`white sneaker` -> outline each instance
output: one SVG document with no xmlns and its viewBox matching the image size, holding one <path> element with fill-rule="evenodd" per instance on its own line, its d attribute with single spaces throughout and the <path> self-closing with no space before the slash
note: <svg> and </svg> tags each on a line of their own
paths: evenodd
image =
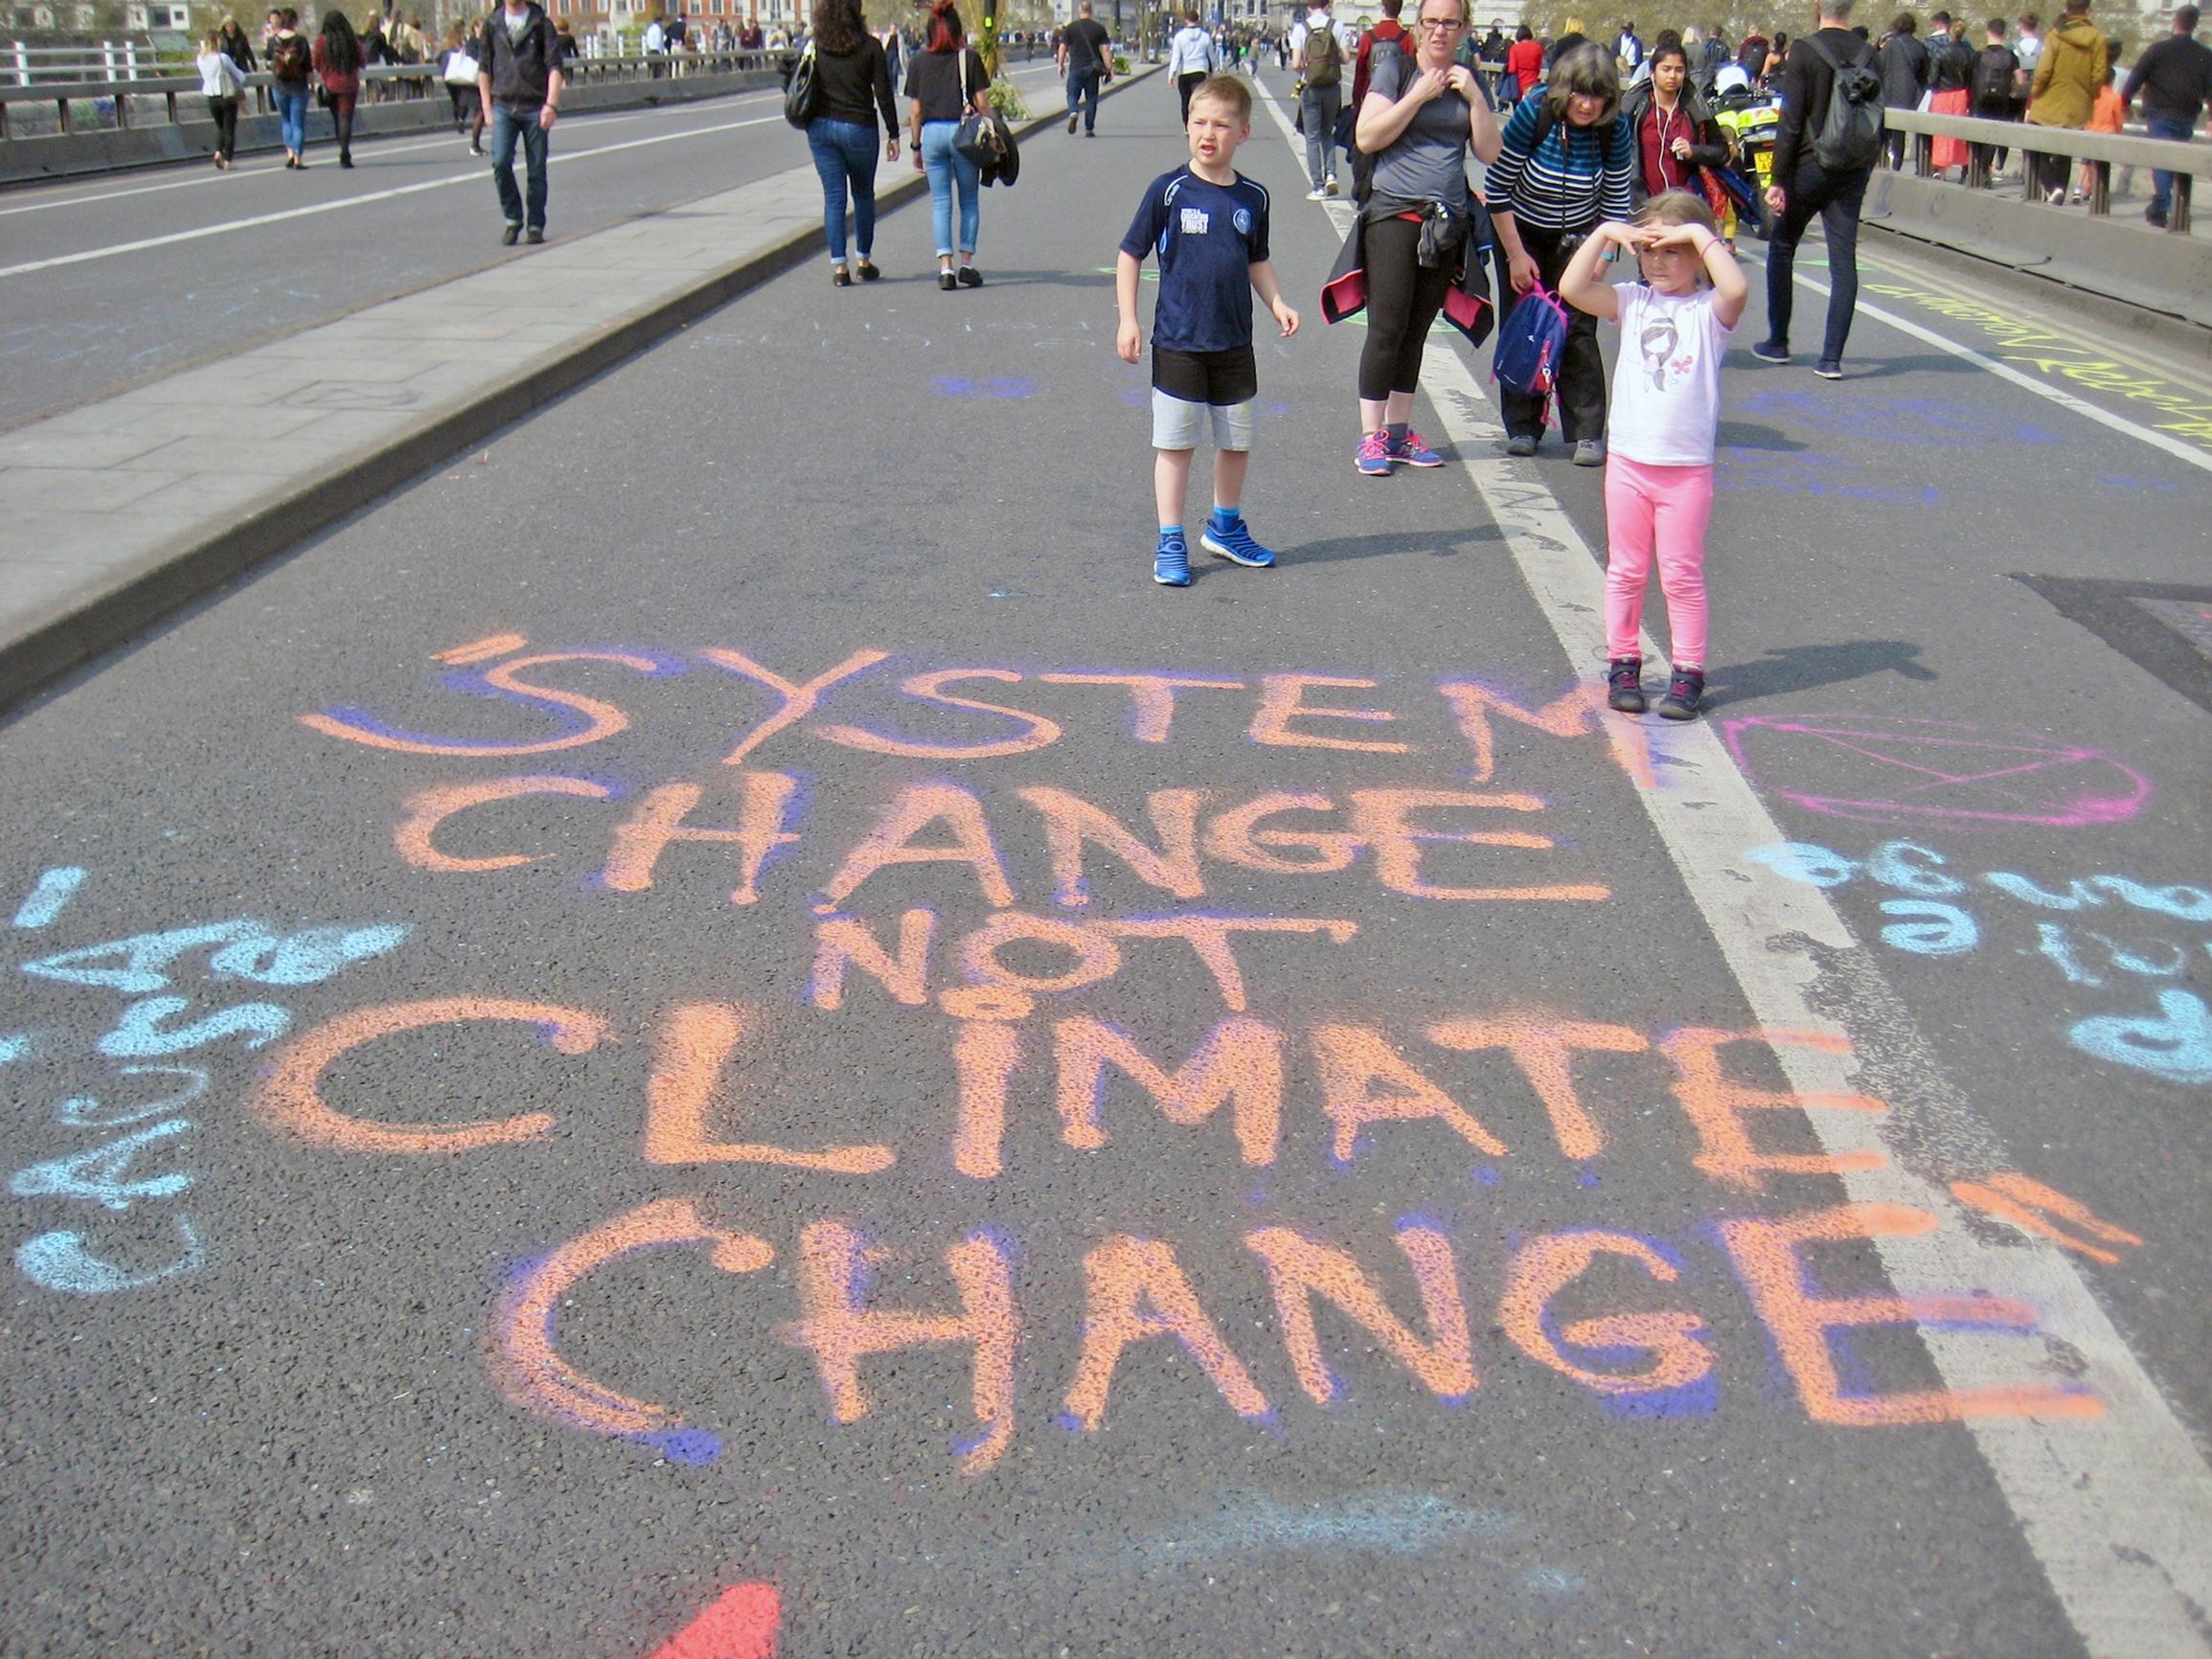
<svg viewBox="0 0 2212 1659">
<path fill-rule="evenodd" d="M 1334 196 L 1339 193 L 1338 181 L 1334 175 L 1330 175 L 1326 181 L 1326 195 Z"/>
<path fill-rule="evenodd" d="M 1320 188 L 1316 188 L 1307 193 L 1306 200 L 1319 202 L 1328 199 L 1328 192 Z"/>
</svg>

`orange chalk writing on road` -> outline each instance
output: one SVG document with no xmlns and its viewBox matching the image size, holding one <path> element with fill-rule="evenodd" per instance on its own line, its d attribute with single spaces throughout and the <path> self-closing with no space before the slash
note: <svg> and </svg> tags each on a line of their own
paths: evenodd
<svg viewBox="0 0 2212 1659">
<path fill-rule="evenodd" d="M 621 709 L 603 700 L 518 679 L 520 670 L 536 666 L 576 662 L 610 663 L 649 674 L 659 671 L 654 659 L 628 653 L 601 651 L 564 651 L 516 658 L 483 672 L 485 682 L 526 702 L 584 716 L 584 726 L 549 739 L 505 742 L 434 741 L 384 731 L 335 716 L 313 714 L 298 716 L 303 724 L 327 736 L 360 744 L 403 753 L 454 757 L 490 758 L 548 753 L 585 746 L 627 730 L 630 719 Z"/>
<path fill-rule="evenodd" d="M 975 668 L 941 670 L 915 675 L 901 682 L 901 692 L 924 701 L 1014 719 L 1027 729 L 1017 737 L 965 744 L 930 742 L 891 738 L 850 725 L 816 725 L 809 729 L 827 741 L 875 754 L 927 760 L 980 760 L 1024 754 L 1049 746 L 1062 736 L 1061 728 L 1049 718 L 1030 712 L 944 693 L 940 687 L 963 680 L 984 679 L 1017 684 L 1024 676 L 1010 670 Z"/>
<path fill-rule="evenodd" d="M 609 1220 L 557 1249 L 518 1276 L 502 1298 L 491 1335 L 491 1357 L 497 1385 L 512 1404 L 546 1412 L 579 1426 L 612 1435 L 636 1436 L 667 1428 L 676 1420 L 668 1407 L 622 1394 L 577 1370 L 559 1352 L 555 1340 L 556 1314 L 565 1298 L 598 1268 L 635 1252 L 659 1247 L 711 1244 L 710 1261 L 723 1273 L 745 1274 L 769 1265 L 775 1256 L 771 1245 L 752 1235 L 708 1224 L 691 1197 L 674 1197 L 649 1202 Z"/>
<path fill-rule="evenodd" d="M 1359 838 L 1348 832 L 1258 828 L 1264 821 L 1293 811 L 1334 812 L 1334 803 L 1326 795 L 1276 791 L 1218 813 L 1208 821 L 1203 847 L 1208 856 L 1252 871 L 1276 874 L 1334 873 L 1348 868 L 1357 856 Z M 1301 850 L 1301 857 L 1288 856 L 1291 849 Z"/>
<path fill-rule="evenodd" d="M 979 800 L 968 790 L 952 784 L 931 784 L 902 788 L 883 811 L 875 830 L 850 852 L 841 868 L 823 891 L 820 914 L 836 910 L 871 877 L 885 868 L 909 864 L 958 863 L 969 865 L 985 901 L 999 909 L 1014 903 L 1014 895 Z M 951 844 L 914 845 L 916 836 L 941 822 L 953 835 Z"/>
<path fill-rule="evenodd" d="M 899 924 L 899 955 L 893 959 L 866 921 L 853 917 L 833 917 L 818 922 L 815 958 L 809 991 L 814 1007 L 832 1011 L 842 1007 L 847 967 L 857 967 L 875 979 L 899 1002 L 912 1006 L 926 1005 L 929 957 L 936 919 L 934 913 L 919 907 L 903 912 Z"/>
<path fill-rule="evenodd" d="M 738 766 L 770 738 L 799 722 L 814 712 L 823 692 L 890 657 L 887 651 L 866 648 L 855 652 L 825 673 L 801 684 L 794 684 L 735 650 L 710 647 L 699 653 L 705 660 L 774 692 L 783 700 L 776 712 L 750 731 L 724 758 L 724 764 Z"/>
<path fill-rule="evenodd" d="M 715 1091 L 744 1033 L 744 1012 L 736 1007 L 702 1003 L 673 1010 L 661 1030 L 654 1069 L 648 1082 L 644 1155 L 650 1164 L 748 1163 L 848 1174 L 878 1173 L 896 1162 L 892 1148 L 878 1145 L 851 1145 L 810 1152 L 764 1144 L 718 1140 L 707 1125 Z"/>
<path fill-rule="evenodd" d="M 1672 1391 L 1703 1380 L 1712 1371 L 1713 1355 L 1701 1336 L 1707 1328 L 1699 1315 L 1679 1309 L 1619 1313 L 1571 1322 L 1553 1339 L 1549 1310 L 1552 1301 L 1603 1256 L 1617 1256 L 1636 1262 L 1662 1284 L 1675 1284 L 1680 1271 L 1647 1241 L 1626 1234 L 1595 1230 L 1544 1235 L 1530 1240 L 1516 1251 L 1500 1301 L 1500 1323 L 1508 1336 L 1529 1356 L 1598 1393 L 1617 1396 Z M 1560 1343 L 1587 1351 L 1629 1350 L 1649 1353 L 1650 1363 L 1637 1372 L 1599 1371 L 1577 1362 L 1564 1352 Z"/>
<path fill-rule="evenodd" d="M 796 780 L 781 772 L 756 771 L 742 774 L 743 801 L 736 828 L 694 826 L 686 822 L 704 795 L 704 786 L 682 782 L 649 790 L 627 819 L 616 828 L 603 877 L 609 890 L 626 893 L 650 890 L 656 865 L 671 843 L 727 845 L 740 850 L 739 883 L 729 897 L 734 904 L 748 905 L 758 901 L 758 877 L 767 858 L 777 848 L 796 843 L 801 837 L 786 828 L 788 808 L 798 787 Z"/>
<path fill-rule="evenodd" d="M 1263 694 L 1248 730 L 1249 739 L 1263 745 L 1316 748 L 1388 754 L 1408 754 L 1413 746 L 1402 742 L 1357 739 L 1291 730 L 1290 721 L 1301 718 L 1325 718 L 1385 723 L 1397 719 L 1393 711 L 1323 707 L 1305 704 L 1302 696 L 1309 687 L 1375 690 L 1375 680 L 1289 673 L 1264 675 Z"/>
<path fill-rule="evenodd" d="M 783 1339 L 812 1353 L 838 1422 L 853 1423 L 869 1414 L 870 1401 L 858 1375 L 858 1362 L 870 1356 L 932 1346 L 966 1345 L 973 1349 L 971 1410 L 987 1432 L 960 1460 L 963 1472 L 973 1473 L 992 1466 L 1010 1443 L 1014 1426 L 1014 1370 L 1018 1323 L 1012 1288 L 1012 1268 L 1005 1250 L 987 1234 L 972 1234 L 948 1249 L 945 1259 L 961 1299 L 958 1314 L 929 1314 L 874 1309 L 867 1306 L 870 1271 L 884 1256 L 855 1228 L 837 1220 L 806 1226 L 800 1243 L 798 1289 L 802 1317 L 783 1330 Z"/>
<path fill-rule="evenodd" d="M 1839 1153 L 1783 1154 L 1762 1150 L 1753 1143 L 1745 1114 L 1754 1111 L 1836 1110 L 1881 1115 L 1887 1110 L 1885 1102 L 1859 1094 L 1801 1094 L 1747 1086 L 1724 1076 L 1720 1051 L 1738 1043 L 1756 1043 L 1778 1049 L 1788 1045 L 1832 1055 L 1849 1054 L 1849 1041 L 1838 1034 L 1759 1030 L 1737 1032 L 1687 1027 L 1663 1037 L 1658 1047 L 1677 1071 L 1673 1092 L 1699 1136 L 1700 1149 L 1694 1161 L 1697 1168 L 1720 1184 L 1749 1192 L 1762 1191 L 1767 1173 L 1835 1175 L 1881 1168 L 1887 1160 L 1874 1148 Z"/>
<path fill-rule="evenodd" d="M 776 1659 L 781 1618 L 780 1595 L 773 1584 L 759 1582 L 735 1584 L 652 1654 L 649 1659 Z"/>
<path fill-rule="evenodd" d="M 1023 1052 L 1019 1029 L 1007 1021 L 977 1018 L 966 1020 L 955 1040 L 954 1055 L 959 1095 L 955 1123 L 953 1163 L 960 1173 L 974 1179 L 992 1179 L 1002 1172 L 1008 1086 Z"/>
<path fill-rule="evenodd" d="M 550 1113 L 531 1112 L 495 1120 L 430 1125 L 381 1122 L 344 1114 L 331 1106 L 320 1093 L 323 1076 L 339 1057 L 373 1041 L 425 1028 L 479 1021 L 507 1022 L 536 1027 L 556 1051 L 572 1056 L 587 1054 L 608 1034 L 608 1022 L 595 1013 L 571 1008 L 493 998 L 457 997 L 371 1007 L 347 1012 L 307 1032 L 281 1049 L 254 1099 L 256 1112 L 273 1126 L 300 1139 L 342 1150 L 409 1154 L 459 1152 L 540 1139 L 557 1122 Z"/>
<path fill-rule="evenodd" d="M 1477 1386 L 1471 1337 L 1452 1248 L 1443 1232 L 1422 1226 L 1402 1226 L 1395 1236 L 1415 1278 L 1431 1335 L 1425 1342 L 1393 1310 L 1349 1252 L 1322 1245 L 1285 1226 L 1247 1231 L 1244 1241 L 1264 1264 L 1282 1326 L 1287 1351 L 1303 1389 L 1316 1404 L 1328 1406 L 1337 1394 L 1314 1322 L 1313 1299 L 1324 1299 L 1361 1329 L 1436 1395 L 1451 1399 L 1466 1396 Z"/>
<path fill-rule="evenodd" d="M 1546 850 L 1555 846 L 1550 836 L 1512 830 L 1445 831 L 1418 829 L 1408 815 L 1421 808 L 1484 808 L 1521 812 L 1541 811 L 1543 804 L 1537 796 L 1424 789 L 1353 790 L 1352 816 L 1355 835 L 1374 852 L 1377 879 L 1390 891 L 1425 898 L 1461 900 L 1547 900 L 1596 901 L 1609 897 L 1610 888 L 1598 882 L 1531 886 L 1461 888 L 1432 886 L 1423 879 L 1420 867 L 1423 843 L 1450 842 L 1528 850 Z"/>
<path fill-rule="evenodd" d="M 1143 881 L 1183 899 L 1202 898 L 1205 891 L 1198 864 L 1197 819 L 1202 793 L 1195 789 L 1163 789 L 1148 796 L 1148 809 L 1160 846 L 1149 845 L 1104 810 L 1065 791 L 1043 786 L 1019 789 L 1016 794 L 1042 815 L 1053 872 L 1056 902 L 1075 908 L 1089 902 L 1084 875 L 1083 843 L 1092 842 L 1123 862 Z"/>
<path fill-rule="evenodd" d="M 1955 1391 L 1946 1389 L 1863 1394 L 1845 1392 L 1831 1344 L 1839 1332 L 1888 1325 L 1973 1326 L 2013 1335 L 2034 1335 L 2036 1312 L 2026 1303 L 1976 1293 L 1827 1297 L 1813 1287 L 1802 1251 L 1810 1244 L 1916 1237 L 1937 1230 L 1937 1217 L 1914 1207 L 1882 1203 L 1836 1206 L 1780 1219 L 1731 1219 L 1719 1222 L 1720 1234 L 1813 1421 L 1852 1428 L 1927 1424 L 1980 1418 L 2092 1418 L 2104 1415 L 2103 1401 L 2084 1390 L 2031 1385 Z"/>
<path fill-rule="evenodd" d="M 1126 687 L 1130 693 L 1132 711 L 1132 736 L 1140 742 L 1156 744 L 1168 742 L 1176 702 L 1174 693 L 1182 689 L 1245 690 L 1244 681 L 1153 674 L 1046 673 L 1038 676 L 1043 683 Z"/>
<path fill-rule="evenodd" d="M 1950 1189 L 1955 1199 L 2105 1265 L 2117 1265 L 2122 1259 L 2115 1251 L 2101 1246 L 2140 1247 L 2144 1241 L 2140 1237 L 2101 1218 L 2087 1207 L 2039 1181 L 2018 1172 L 1996 1172 L 1980 1182 L 1957 1181 Z"/>
<path fill-rule="evenodd" d="M 1580 1100 L 1572 1074 L 1573 1056 L 1578 1052 L 1642 1053 L 1651 1046 L 1643 1035 L 1628 1027 L 1542 1015 L 1525 1014 L 1492 1020 L 1440 1021 L 1426 1029 L 1429 1042 L 1463 1053 L 1500 1048 L 1508 1053 L 1544 1104 L 1562 1156 L 1583 1161 L 1600 1155 L 1605 1146 L 1604 1132 Z"/>
<path fill-rule="evenodd" d="M 585 779 L 558 775 L 528 775 L 429 789 L 410 797 L 406 803 L 407 815 L 394 832 L 395 847 L 402 860 L 414 868 L 442 873 L 478 873 L 507 869 L 536 861 L 546 854 L 512 853 L 468 857 L 448 854 L 434 845 L 433 834 L 446 820 L 467 808 L 526 796 L 556 794 L 605 800 L 612 792 L 607 786 Z"/>
<path fill-rule="evenodd" d="M 525 648 L 528 643 L 526 635 L 512 632 L 489 635 L 472 642 L 432 653 L 432 660 L 455 666 L 468 665 L 492 659 Z"/>
<path fill-rule="evenodd" d="M 1241 1417 L 1262 1417 L 1269 1410 L 1266 1398 L 1206 1314 L 1168 1243 L 1118 1234 L 1089 1251 L 1084 1258 L 1086 1297 L 1082 1347 L 1076 1374 L 1065 1399 L 1066 1412 L 1083 1430 L 1096 1430 L 1105 1420 L 1114 1372 L 1129 1346 L 1161 1336 L 1174 1336 Z"/>
<path fill-rule="evenodd" d="M 1357 932 L 1357 924 L 1350 920 L 1287 918 L 1283 919 L 1185 916 L 1159 919 L 1101 920 L 1092 924 L 1101 932 L 1120 937 L 1147 939 L 1179 939 L 1189 943 L 1213 977 L 1226 1008 L 1243 1012 L 1248 1005 L 1245 984 L 1229 939 L 1236 933 L 1324 934 L 1339 944 L 1347 942 Z"/>
<path fill-rule="evenodd" d="M 1496 738 L 1491 717 L 1498 715 L 1550 738 L 1568 739 L 1594 733 L 1606 734 L 1615 764 L 1640 788 L 1655 787 L 1647 741 L 1636 720 L 1607 721 L 1602 713 L 1606 693 L 1602 684 L 1582 681 L 1552 702 L 1538 709 L 1527 708 L 1489 687 L 1473 682 L 1445 682 L 1439 688 L 1473 755 L 1472 783 L 1491 781 L 1496 769 Z"/>
<path fill-rule="evenodd" d="M 1471 1146 L 1493 1157 L 1506 1157 L 1508 1148 L 1442 1089 L 1403 1057 L 1381 1032 L 1366 1026 L 1327 1024 L 1314 1027 L 1309 1035 L 1323 1083 L 1324 1110 L 1335 1125 L 1332 1154 L 1340 1165 L 1353 1162 L 1360 1131 L 1371 1124 L 1433 1120 L 1443 1123 Z M 1389 1085 L 1391 1092 L 1378 1093 L 1378 1083 Z"/>
<path fill-rule="evenodd" d="M 1102 1149 L 1109 1139 L 1100 1125 L 1100 1102 L 1108 1066 L 1130 1078 L 1156 1102 L 1164 1118 L 1174 1125 L 1197 1125 L 1227 1103 L 1243 1164 L 1260 1167 L 1273 1163 L 1279 1143 L 1284 1079 L 1283 1036 L 1275 1028 L 1254 1019 L 1235 1017 L 1220 1022 L 1184 1063 L 1171 1073 L 1148 1057 L 1128 1034 L 1095 1018 L 1071 1018 L 1056 1023 L 1057 1096 L 1064 1143 L 1083 1150 Z"/>
</svg>

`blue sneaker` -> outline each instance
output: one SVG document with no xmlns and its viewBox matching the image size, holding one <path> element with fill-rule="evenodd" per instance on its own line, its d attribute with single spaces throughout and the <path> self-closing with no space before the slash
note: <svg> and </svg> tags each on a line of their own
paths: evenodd
<svg viewBox="0 0 2212 1659">
<path fill-rule="evenodd" d="M 1392 469 L 1390 443 L 1387 432 L 1379 429 L 1363 436 L 1356 455 L 1356 467 L 1364 476 L 1388 477 Z"/>
<path fill-rule="evenodd" d="M 1403 442 L 1390 445 L 1388 453 L 1391 461 L 1420 467 L 1438 467 L 1446 464 L 1444 458 L 1430 446 L 1419 433 L 1408 428 Z"/>
<path fill-rule="evenodd" d="M 1159 584 L 1174 587 L 1187 587 L 1192 581 L 1186 540 L 1179 534 L 1170 535 L 1162 534 L 1155 553 L 1154 580 Z"/>
<path fill-rule="evenodd" d="M 1201 534 L 1201 546 L 1212 553 L 1247 567 L 1266 568 L 1276 563 L 1276 555 L 1257 542 L 1242 515 L 1238 514 L 1225 525 L 1219 517 L 1212 518 Z"/>
</svg>

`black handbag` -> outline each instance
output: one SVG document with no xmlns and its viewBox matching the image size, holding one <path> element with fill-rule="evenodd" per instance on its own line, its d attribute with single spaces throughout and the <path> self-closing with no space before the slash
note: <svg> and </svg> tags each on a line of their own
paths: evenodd
<svg viewBox="0 0 2212 1659">
<path fill-rule="evenodd" d="M 978 114 L 972 109 L 975 93 L 968 91 L 966 70 L 967 60 L 964 48 L 963 64 L 963 88 L 966 110 L 956 129 L 953 147 L 958 153 L 979 168 L 986 169 L 993 167 L 1001 157 L 999 134 L 990 114 Z"/>
<path fill-rule="evenodd" d="M 822 93 L 814 43 L 810 40 L 798 59 L 786 91 L 783 116 L 792 126 L 803 129 L 808 127 L 818 113 Z"/>
</svg>

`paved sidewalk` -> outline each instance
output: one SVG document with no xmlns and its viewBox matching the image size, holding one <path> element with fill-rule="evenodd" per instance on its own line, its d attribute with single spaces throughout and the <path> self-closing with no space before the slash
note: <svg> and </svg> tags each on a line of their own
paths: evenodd
<svg viewBox="0 0 2212 1659">
<path fill-rule="evenodd" d="M 821 188 L 810 165 L 515 258 L 510 261 L 0 435 L 0 709 L 374 499 L 775 273 L 820 253 Z M 879 173 L 878 207 L 888 210 L 926 192 L 903 158 Z M 1025 137 L 1063 119 L 1054 110 L 1016 130 Z M 484 236 L 498 234 L 487 180 Z M 1117 78 L 1112 93 L 1150 76 Z"/>
</svg>

